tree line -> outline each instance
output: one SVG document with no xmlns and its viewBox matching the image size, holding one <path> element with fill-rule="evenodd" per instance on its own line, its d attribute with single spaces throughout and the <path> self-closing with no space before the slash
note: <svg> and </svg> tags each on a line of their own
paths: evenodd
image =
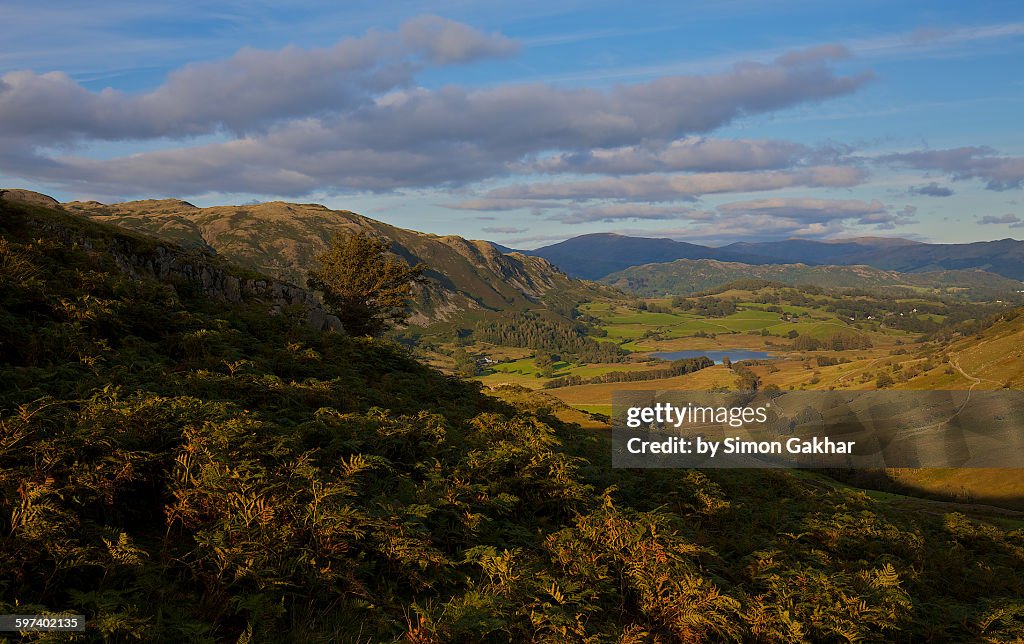
<svg viewBox="0 0 1024 644">
<path fill-rule="evenodd" d="M 829 350 L 838 351 L 872 348 L 873 344 L 866 335 L 853 333 L 838 333 L 821 340 L 808 336 L 799 336 L 795 338 L 793 345 L 794 350 L 807 351 Z"/>
<path fill-rule="evenodd" d="M 499 345 L 533 349 L 571 356 L 577 361 L 587 363 L 620 362 L 626 359 L 627 353 L 613 343 L 599 342 L 587 336 L 585 327 L 579 324 L 544 317 L 532 312 L 523 312 L 505 316 L 500 319 L 484 320 L 477 323 L 472 331 L 474 339 Z"/>
<path fill-rule="evenodd" d="M 692 373 L 714 365 L 714 361 L 704 356 L 692 358 L 686 358 L 673 361 L 668 368 L 639 371 L 614 371 L 590 377 L 584 377 L 577 375 L 569 375 L 553 379 L 544 384 L 544 388 L 548 389 L 587 384 L 602 384 L 620 382 L 632 382 L 663 379 Z"/>
</svg>

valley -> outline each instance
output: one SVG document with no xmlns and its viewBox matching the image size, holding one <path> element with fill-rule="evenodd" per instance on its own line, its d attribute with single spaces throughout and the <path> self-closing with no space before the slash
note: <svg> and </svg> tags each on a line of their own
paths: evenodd
<svg viewBox="0 0 1024 644">
<path fill-rule="evenodd" d="M 656 354 L 678 352 L 712 356 L 716 362 L 748 363 L 763 384 L 786 389 L 869 388 L 877 386 L 878 376 L 891 375 L 894 381 L 884 386 L 901 388 L 958 388 L 969 386 L 973 381 L 942 356 L 949 352 L 942 334 L 956 324 L 942 325 L 947 318 L 967 321 L 962 310 L 976 305 L 919 298 L 901 299 L 861 298 L 861 317 L 853 321 L 844 309 L 852 300 L 824 293 L 812 295 L 793 287 L 767 286 L 755 288 L 728 288 L 714 295 L 686 298 L 611 299 L 581 303 L 578 318 L 586 321 L 586 337 L 619 348 L 625 355 L 620 363 L 584 363 L 548 350 L 540 351 L 473 342 L 470 328 L 459 345 L 441 343 L 438 347 L 450 350 L 461 345 L 479 364 L 478 379 L 488 385 L 515 384 L 535 388 L 549 388 L 558 396 L 574 394 L 573 386 L 565 386 L 565 378 L 593 378 L 615 372 L 657 371 L 669 363 Z M 1011 307 L 977 304 L 989 316 Z M 590 407 L 610 404 L 605 398 L 586 401 Z M 963 338 L 947 346 L 956 347 L 970 344 Z M 746 353 L 757 353 L 756 359 L 743 360 Z M 697 372 L 683 377 L 698 382 Z M 769 305 L 764 301 L 799 302 Z M 443 364 L 442 354 L 434 353 L 433 358 Z M 718 364 L 711 371 L 729 371 Z"/>
<path fill-rule="evenodd" d="M 625 624 L 641 624 L 669 640 L 785 640 L 798 622 L 808 641 L 879 638 L 895 628 L 912 636 L 966 640 L 983 631 L 1008 640 L 1021 630 L 1014 613 L 1024 590 L 1020 546 L 1024 476 L 993 470 L 902 470 L 833 478 L 816 471 L 615 469 L 609 466 L 607 433 L 611 391 L 648 389 L 1021 388 L 1024 317 L 1012 304 L 947 294 L 800 287 L 762 280 L 733 281 L 689 295 L 647 297 L 569 278 L 552 267 L 550 291 L 483 307 L 484 294 L 465 291 L 474 304 L 378 338 L 350 336 L 330 324 L 311 292 L 253 268 L 271 263 L 282 241 L 237 265 L 222 251 L 143 232 L 161 217 L 123 226 L 37 196 L 0 199 L 0 502 L 5 522 L 5 606 L 47 611 L 74 605 L 113 636 L 147 641 L 244 640 L 249 632 L 286 630 L 319 642 L 357 631 L 376 641 L 619 640 Z M 452 249 L 484 245 L 449 238 L 435 247 L 441 258 Z M 667 615 L 662 608 L 696 603 L 700 611 Z M 494 272 L 522 260 L 489 260 Z M 654 354 L 689 351 L 673 361 Z M 823 595 L 848 598 L 822 604 Z"/>
<path fill-rule="evenodd" d="M 472 378 L 491 390 L 510 385 L 544 392 L 574 409 L 573 415 L 591 429 L 605 429 L 613 391 L 620 389 L 730 389 L 750 383 L 782 390 L 992 388 L 1022 385 L 1014 321 L 991 323 L 1024 303 L 1023 282 L 985 269 L 1011 274 L 997 262 L 969 268 L 940 268 L 942 260 L 906 273 L 840 261 L 844 256 L 877 258 L 921 251 L 928 244 L 879 238 L 820 243 L 739 244 L 716 250 L 675 241 L 592 234 L 537 251 L 518 252 L 490 243 L 400 229 L 348 211 L 331 210 L 315 204 L 271 203 L 203 208 L 178 200 L 115 203 L 75 202 L 63 206 L 69 213 L 127 228 L 233 261 L 241 266 L 302 286 L 311 260 L 336 234 L 365 229 L 392 241 L 392 252 L 410 264 L 425 263 L 429 280 L 416 294 L 409 326 L 394 337 L 425 362 L 450 373 Z M 578 267 L 587 256 L 639 263 L 609 275 Z M 985 258 L 989 245 L 932 248 L 932 257 Z M 672 361 L 658 355 L 676 353 L 689 359 L 708 356 L 715 364 L 672 372 Z M 601 278 L 601 284 L 569 276 L 580 273 Z M 774 263 L 792 258 L 811 263 Z M 43 204 L 49 198 L 21 196 Z"/>
<path fill-rule="evenodd" d="M 508 385 L 541 391 L 584 415 L 572 421 L 595 431 L 608 431 L 613 392 L 631 390 L 704 390 L 744 388 L 754 381 L 758 387 L 791 391 L 841 389 L 969 390 L 1024 387 L 1024 319 L 1017 316 L 1020 310 L 1003 303 L 981 303 L 922 296 L 890 299 L 882 295 L 853 297 L 839 292 L 760 284 L 737 284 L 708 295 L 680 298 L 607 299 L 580 304 L 580 319 L 587 320 L 589 337 L 627 351 L 624 363 L 586 363 L 556 352 L 506 348 L 471 341 L 472 333 L 460 342 L 460 349 L 473 358 L 473 377 L 495 392 Z M 913 496 L 993 505 L 1024 510 L 1024 477 L 1019 470 L 964 469 L 893 470 L 857 477 L 857 485 Z M 657 354 L 674 352 L 708 356 L 718 363 L 681 376 L 662 373 L 672 363 L 658 358 Z M 432 354 L 442 368 L 454 368 L 446 356 Z M 748 353 L 759 354 L 755 359 L 742 359 Z"/>
</svg>

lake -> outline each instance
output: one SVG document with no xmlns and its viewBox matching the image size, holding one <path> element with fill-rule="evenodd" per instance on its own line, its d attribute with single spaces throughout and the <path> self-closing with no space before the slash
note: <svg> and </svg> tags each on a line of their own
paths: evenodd
<svg viewBox="0 0 1024 644">
<path fill-rule="evenodd" d="M 771 354 L 763 351 L 758 351 L 738 349 L 731 350 L 688 350 L 652 353 L 652 355 L 670 361 L 679 359 L 705 356 L 712 360 L 717 364 L 721 364 L 724 357 L 728 357 L 731 361 L 736 362 L 744 360 L 761 360 L 774 358 Z"/>
</svg>

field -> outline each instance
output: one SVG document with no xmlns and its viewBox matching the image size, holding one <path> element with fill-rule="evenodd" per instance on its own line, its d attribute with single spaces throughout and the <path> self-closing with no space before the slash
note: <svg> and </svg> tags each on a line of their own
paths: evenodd
<svg viewBox="0 0 1024 644">
<path fill-rule="evenodd" d="M 880 335 L 878 322 L 865 322 L 853 327 L 835 314 L 805 306 L 782 306 L 786 320 L 778 312 L 765 310 L 764 305 L 742 300 L 736 303 L 738 310 L 733 314 L 721 317 L 710 317 L 686 313 L 666 313 L 635 310 L 613 302 L 590 303 L 580 306 L 581 312 L 599 319 L 601 323 L 599 327 L 610 339 L 621 341 L 624 348 L 641 352 L 647 351 L 670 350 L 683 346 L 690 348 L 690 343 L 697 334 L 756 334 L 757 338 L 743 337 L 743 344 L 762 344 L 761 338 L 786 337 L 792 332 L 813 338 L 822 339 L 837 333 Z M 685 344 L 668 344 L 668 340 L 687 339 Z M 899 333 L 891 332 L 880 334 L 898 337 Z M 658 300 L 651 300 L 652 304 L 659 305 Z"/>
<path fill-rule="evenodd" d="M 687 375 L 648 381 L 591 384 L 551 389 L 549 393 L 571 406 L 608 415 L 611 411 L 611 400 L 613 391 L 634 390 L 662 390 L 666 389 L 689 390 L 705 390 L 717 387 L 734 387 L 737 379 L 733 371 L 721 366 L 715 366 Z"/>
<path fill-rule="evenodd" d="M 481 376 L 477 379 L 489 385 L 502 384 L 518 384 L 534 388 L 540 383 L 550 379 L 572 375 L 584 377 L 596 376 L 615 371 L 630 371 L 650 369 L 651 363 L 632 363 L 580 364 L 558 361 L 553 363 L 551 375 L 541 380 L 543 368 L 538 367 L 534 358 L 530 357 L 514 361 L 499 363 L 489 369 L 492 373 Z"/>
</svg>

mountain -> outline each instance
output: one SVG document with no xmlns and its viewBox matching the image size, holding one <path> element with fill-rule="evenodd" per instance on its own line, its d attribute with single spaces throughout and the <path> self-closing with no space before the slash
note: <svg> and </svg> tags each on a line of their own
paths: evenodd
<svg viewBox="0 0 1024 644">
<path fill-rule="evenodd" d="M 6 612 L 83 614 L 87 640 L 171 642 L 357 641 L 396 642 L 978 641 L 1019 641 L 1024 577 L 1019 518 L 989 516 L 971 505 L 938 504 L 892 495 L 869 495 L 809 471 L 613 469 L 606 438 L 560 421 L 546 401 L 514 387 L 483 394 L 480 387 L 426 368 L 390 342 L 319 331 L 260 293 L 230 295 L 229 277 L 269 284 L 274 280 L 198 249 L 75 216 L 62 209 L 0 200 L 0 607 Z"/>
<path fill-rule="evenodd" d="M 867 240 L 843 240 L 835 242 L 822 242 L 801 240 L 755 243 L 734 243 L 722 249 L 738 253 L 770 258 L 773 262 L 846 265 L 862 264 L 906 273 L 945 270 L 977 269 L 1024 281 L 1024 241 L 1009 239 L 995 241 L 958 244 L 933 244 L 913 242 L 899 243 L 879 243 L 875 237 Z"/>
<path fill-rule="evenodd" d="M 170 199 L 138 201 L 106 205 L 96 202 L 74 202 L 62 205 L 67 211 L 99 221 L 143 232 L 187 247 L 208 250 L 245 267 L 294 284 L 304 285 L 307 271 L 335 234 L 364 229 L 391 240 L 393 252 L 411 264 L 425 263 L 430 282 L 417 293 L 411 324 L 421 325 L 451 319 L 471 310 L 496 311 L 535 309 L 546 297 L 581 297 L 602 292 L 602 288 L 569 277 L 545 259 L 514 252 L 504 253 L 489 242 L 468 240 L 457 236 L 439 236 L 398 228 L 349 211 L 331 210 L 322 205 L 272 202 L 253 205 L 200 208 L 184 201 Z"/>
<path fill-rule="evenodd" d="M 918 273 L 900 273 L 862 265 L 846 266 L 813 266 L 805 264 L 769 264 L 757 265 L 711 260 L 678 260 L 671 262 L 657 263 L 631 267 L 604 277 L 601 281 L 617 288 L 643 296 L 686 295 L 711 289 L 737 280 L 760 279 L 790 285 L 811 285 L 829 288 L 909 287 L 930 289 L 941 292 L 965 292 L 972 297 L 987 299 L 1016 296 L 1016 291 L 1024 288 L 1024 283 L 984 271 L 974 270 L 935 271 Z"/>
<path fill-rule="evenodd" d="M 33 226 L 58 237 L 63 243 L 84 246 L 92 252 L 102 252 L 122 272 L 134 279 L 152 278 L 177 285 L 177 289 L 200 294 L 208 299 L 229 304 L 257 303 L 268 306 L 276 314 L 287 310 L 300 312 L 309 327 L 318 330 L 343 330 L 339 319 L 322 308 L 321 302 L 308 290 L 240 267 L 202 250 L 186 248 L 173 243 L 143 235 L 131 230 L 98 224 L 69 214 L 54 200 L 33 191 L 0 191 L 0 204 L 11 221 L 20 221 L 28 208 Z M 0 339 L 0 354 L 22 350 L 28 334 L 21 340 L 10 327 Z M 7 267 L 16 266 L 10 256 L 4 254 L 0 259 Z"/>
<path fill-rule="evenodd" d="M 868 246 L 896 248 L 924 243 L 918 241 L 901 238 L 889 237 L 867 236 L 861 236 L 859 237 L 854 237 L 829 240 L 824 240 L 824 243 L 853 243 Z"/>
<path fill-rule="evenodd" d="M 505 254 L 522 252 L 515 249 L 510 248 L 495 242 L 487 242 L 489 243 L 500 252 Z"/>
<path fill-rule="evenodd" d="M 961 244 L 931 244 L 896 238 L 868 237 L 823 241 L 793 239 L 769 242 L 739 242 L 717 248 L 666 239 L 634 237 L 603 233 L 580 236 L 526 253 L 547 259 L 570 275 L 595 280 L 632 266 L 673 261 L 679 259 L 712 259 L 721 261 L 755 264 L 865 265 L 887 270 L 907 273 L 972 269 L 981 270 L 1017 280 L 1024 280 L 1024 242 L 1011 239 Z"/>
<path fill-rule="evenodd" d="M 900 253 L 910 246 L 917 245 L 917 242 L 899 239 L 890 241 L 885 238 L 868 238 L 861 238 L 821 241 L 794 239 L 769 242 L 737 242 L 724 247 L 732 252 L 764 259 L 748 263 L 786 263 L 829 264 L 834 265 L 851 263 L 841 259 L 871 253 L 889 253 L 898 249 Z"/>
<path fill-rule="evenodd" d="M 634 237 L 608 233 L 595 233 L 581 236 L 524 253 L 544 258 L 570 275 L 579 278 L 595 280 L 628 267 L 657 262 L 667 262 L 679 259 L 716 259 L 724 261 L 744 261 L 751 259 L 744 254 L 663 238 L 650 238 Z"/>
<path fill-rule="evenodd" d="M 28 190 L 20 189 L 0 189 L 0 201 L 5 201 L 25 205 L 32 205 L 50 207 L 58 205 L 60 203 L 51 197 L 43 194 Z"/>
</svg>

